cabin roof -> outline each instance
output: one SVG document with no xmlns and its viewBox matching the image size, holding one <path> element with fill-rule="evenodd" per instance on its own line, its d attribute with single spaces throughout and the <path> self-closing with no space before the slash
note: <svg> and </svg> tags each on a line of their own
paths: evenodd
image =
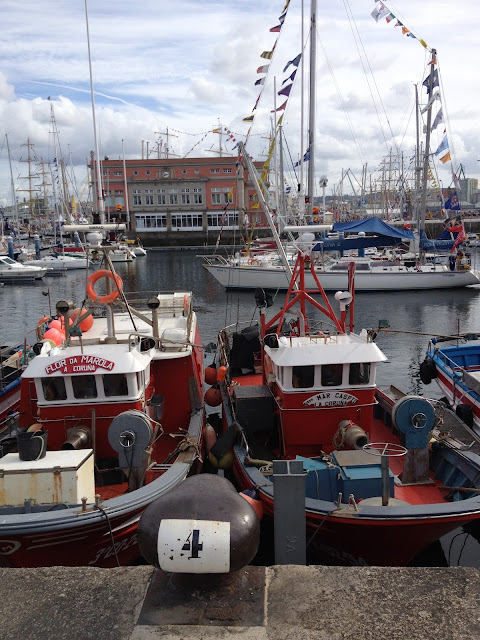
<svg viewBox="0 0 480 640">
<path fill-rule="evenodd" d="M 348 363 L 386 362 L 387 358 L 375 343 L 366 341 L 361 335 L 350 334 L 322 337 L 311 336 L 288 338 L 279 338 L 279 348 L 264 347 L 274 364 L 280 367 Z"/>
<path fill-rule="evenodd" d="M 128 344 L 99 344 L 95 345 L 85 345 L 82 354 L 77 346 L 61 349 L 57 347 L 52 349 L 49 353 L 36 356 L 29 364 L 23 374 L 23 378 L 59 377 L 66 375 L 75 375 L 119 373 L 132 373 L 145 370 L 152 359 L 148 351 L 141 353 L 135 349 L 129 350 Z"/>
</svg>

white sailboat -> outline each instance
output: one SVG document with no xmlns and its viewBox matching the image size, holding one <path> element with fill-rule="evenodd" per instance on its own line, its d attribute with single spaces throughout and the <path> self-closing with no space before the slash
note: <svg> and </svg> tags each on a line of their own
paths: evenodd
<svg viewBox="0 0 480 640">
<path fill-rule="evenodd" d="M 452 260 L 444 264 L 425 263 L 421 254 L 417 259 L 409 262 L 392 262 L 363 259 L 356 260 L 356 291 L 378 291 L 421 290 L 457 288 L 480 284 L 480 273 L 463 262 Z M 203 256 L 204 266 L 208 273 L 227 289 L 254 289 L 260 286 L 269 289 L 287 289 L 291 278 L 291 269 L 273 221 L 273 212 L 256 179 L 257 172 L 241 142 L 239 147 L 257 192 L 258 199 L 266 215 L 273 237 L 277 239 L 278 255 L 274 258 L 254 258 L 246 261 L 218 256 Z M 332 262 L 327 267 L 316 263 L 315 268 L 325 290 L 338 290 L 348 287 L 348 264 L 352 259 L 342 258 Z M 314 129 L 314 102 L 315 89 L 311 82 L 315 77 L 315 10 L 312 10 L 312 25 L 310 63 L 310 105 L 309 144 L 311 152 L 309 183 L 309 192 L 312 197 L 313 191 Z M 304 228 L 286 226 L 283 230 L 290 234 L 289 244 L 299 241 L 294 238 L 294 233 L 300 237 L 306 232 L 311 235 L 310 242 L 313 247 L 316 232 L 324 231 L 328 227 L 309 225 Z M 425 198 L 427 183 L 429 140 L 427 135 L 425 152 L 424 179 L 422 195 L 422 206 L 419 212 L 419 219 L 425 221 Z M 432 84 L 436 57 L 433 49 L 430 76 Z M 307 272 L 306 277 L 308 287 L 315 286 L 313 278 Z M 427 132 L 429 131 L 431 115 L 431 104 L 427 124 Z M 316 252 L 312 252 L 312 260 L 319 261 L 315 256 Z M 419 228 L 421 232 L 424 226 L 421 222 Z"/>
</svg>

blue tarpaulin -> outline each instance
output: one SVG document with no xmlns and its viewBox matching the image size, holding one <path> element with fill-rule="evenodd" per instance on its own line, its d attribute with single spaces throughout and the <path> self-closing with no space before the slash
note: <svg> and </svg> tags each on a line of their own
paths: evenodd
<svg viewBox="0 0 480 640">
<path fill-rule="evenodd" d="M 395 238 L 403 240 L 410 240 L 415 238 L 413 232 L 405 229 L 399 229 L 390 225 L 384 221 L 376 217 L 368 218 L 349 222 L 339 223 L 335 223 L 333 227 L 333 232 L 352 232 L 357 233 L 362 232 L 369 233 L 373 233 L 391 238 Z"/>
</svg>

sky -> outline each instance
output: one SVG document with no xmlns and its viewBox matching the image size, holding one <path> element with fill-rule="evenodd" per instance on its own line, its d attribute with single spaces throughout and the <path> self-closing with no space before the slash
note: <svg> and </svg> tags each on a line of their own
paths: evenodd
<svg viewBox="0 0 480 640">
<path fill-rule="evenodd" d="M 269 30 L 279 24 L 286 0 L 88 0 L 88 20 L 100 158 L 140 158 L 148 152 L 156 158 L 159 151 L 189 157 L 214 156 L 221 138 L 213 129 L 223 128 L 223 150 L 236 155 L 235 143 L 249 135 L 246 148 L 254 160 L 265 160 L 274 119 L 283 113 L 283 150 L 286 181 L 292 185 L 298 177 L 293 166 L 307 147 L 308 96 L 304 99 L 303 139 L 301 124 L 302 68 L 300 64 L 284 111 L 271 112 L 286 100 L 277 94 L 296 67 L 283 68 L 302 51 L 302 0 L 290 0 L 280 33 Z M 396 0 L 383 3 L 396 18 L 375 22 L 370 13 L 382 3 L 371 0 L 317 0 L 315 195 L 320 194 L 319 178 L 328 177 L 327 195 L 343 181 L 343 193 L 358 190 L 363 170 L 368 186 L 378 184 L 382 167 L 394 167 L 396 157 L 402 157 L 404 170 L 411 171 L 415 145 L 415 84 L 423 106 L 427 98 L 422 82 L 430 71 L 431 48 L 436 48 L 440 82 L 440 99 L 433 104 L 433 117 L 441 106 L 445 120 L 431 133 L 431 152 L 436 150 L 446 134 L 452 161 L 442 164 L 434 153 L 431 164 L 435 182 L 446 188 L 452 184 L 452 170 L 475 179 L 479 174 L 480 145 L 479 90 L 476 74 L 480 48 L 476 34 L 480 20 L 479 0 L 465 0 L 458 6 L 448 0 Z M 55 173 L 54 157 L 62 157 L 75 181 L 76 197 L 86 198 L 87 188 L 86 164 L 94 145 L 87 37 L 84 0 L 1 0 L 0 11 L 2 34 L 0 45 L 0 205 L 12 205 L 12 177 L 17 200 L 28 197 L 26 177 L 29 139 L 31 156 L 43 161 L 47 177 Z M 304 0 L 304 90 L 308 89 L 310 1 Z M 274 49 L 272 60 L 261 59 L 261 52 Z M 403 34 L 398 20 L 417 38 Z M 269 63 L 268 75 L 256 70 Z M 255 113 L 253 124 L 242 120 Z M 265 75 L 264 85 L 254 84 Z M 11 172 L 5 134 L 10 152 Z"/>
</svg>

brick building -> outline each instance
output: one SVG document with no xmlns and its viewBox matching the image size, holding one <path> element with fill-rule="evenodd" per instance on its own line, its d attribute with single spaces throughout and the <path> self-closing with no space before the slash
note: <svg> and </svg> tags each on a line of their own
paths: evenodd
<svg viewBox="0 0 480 640">
<path fill-rule="evenodd" d="M 223 238 L 239 237 L 238 231 L 253 223 L 260 227 L 265 226 L 266 222 L 260 208 L 251 208 L 255 203 L 255 190 L 248 176 L 244 163 L 235 158 L 227 157 L 205 158 L 177 158 L 125 160 L 125 176 L 123 160 L 112 160 L 107 157 L 101 162 L 102 179 L 105 201 L 105 213 L 107 221 L 125 222 L 130 230 L 146 244 L 201 244 L 215 241 L 219 231 L 223 228 Z M 94 160 L 90 166 L 94 203 L 97 203 L 96 174 Z M 262 163 L 258 162 L 254 164 L 261 173 Z M 127 191 L 127 200 L 125 196 L 125 184 Z"/>
</svg>

